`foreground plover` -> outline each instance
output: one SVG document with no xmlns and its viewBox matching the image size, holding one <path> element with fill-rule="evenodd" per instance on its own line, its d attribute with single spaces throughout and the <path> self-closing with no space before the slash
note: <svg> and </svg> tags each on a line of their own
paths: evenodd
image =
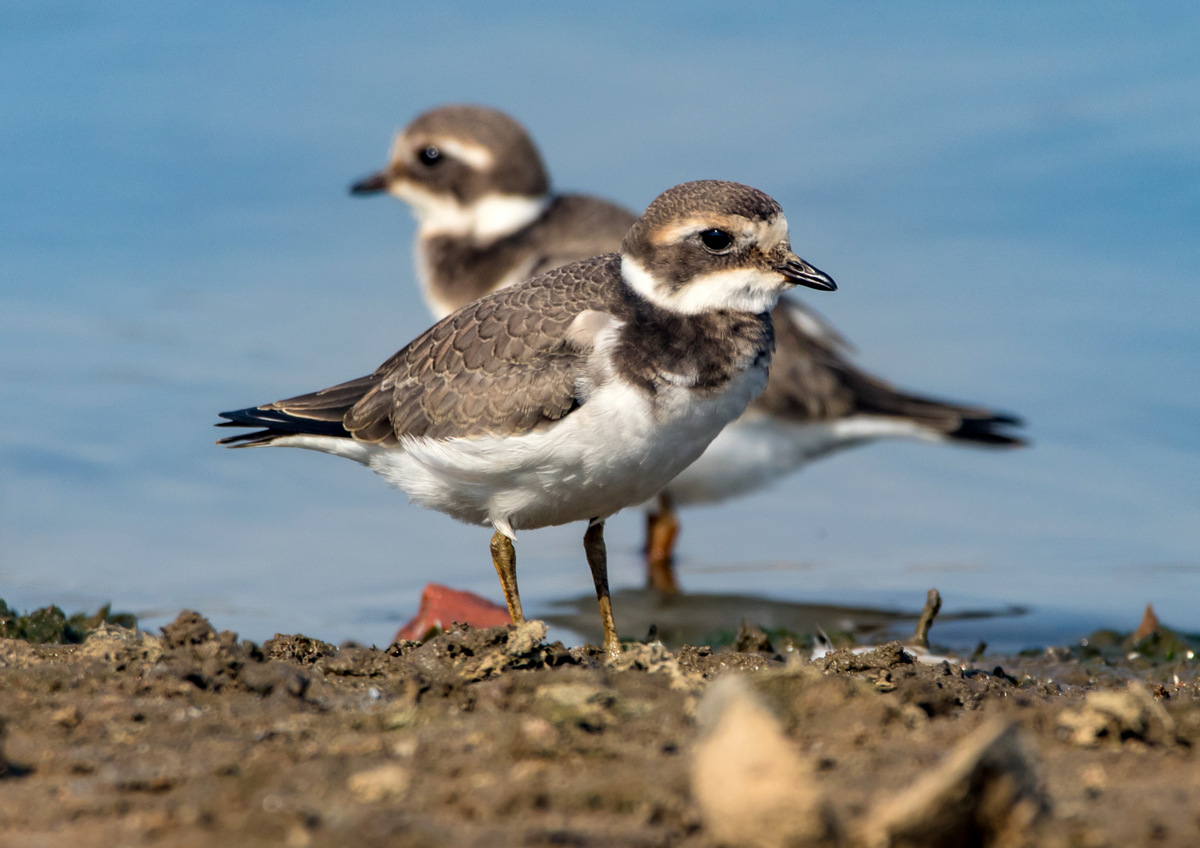
<svg viewBox="0 0 1200 848">
<path fill-rule="evenodd" d="M 760 191 L 736 183 L 705 181 L 682 184 L 657 197 L 626 235 L 620 252 L 571 264 L 476 300 L 434 325 L 368 376 L 302 396 L 223 414 L 224 426 L 263 428 L 220 440 L 230 446 L 292 446 L 336 454 L 368 466 L 420 504 L 467 522 L 493 526 L 491 552 L 513 621 L 523 622 L 512 544 L 516 531 L 587 520 L 584 545 L 600 605 L 607 651 L 618 650 L 609 597 L 603 527 L 608 515 L 651 498 L 692 461 L 764 389 L 774 343 L 770 311 L 783 291 L 797 284 L 832 291 L 834 282 L 791 252 L 785 216 L 775 201 Z"/>
<path fill-rule="evenodd" d="M 504 113 L 479 106 L 442 106 L 420 116 L 396 136 L 386 169 L 351 186 L 355 195 L 388 191 L 410 205 L 418 221 L 416 248 L 418 277 L 428 305 L 439 318 L 476 298 L 558 264 L 617 250 L 634 216 L 622 208 L 595 197 L 550 194 L 547 173 L 537 149 L 522 126 Z M 849 345 L 826 322 L 793 299 L 784 298 L 772 313 L 778 343 L 767 389 L 739 420 L 725 429 L 698 461 L 687 468 L 659 494 L 656 510 L 648 516 L 647 557 L 649 583 L 667 595 L 678 590 L 671 562 L 679 524 L 673 507 L 715 502 L 763 487 L 818 457 L 887 437 L 997 447 L 1021 445 L 1023 441 L 1006 430 L 1020 423 L 1017 418 L 985 408 L 958 404 L 906 393 L 854 366 Z"/>
</svg>

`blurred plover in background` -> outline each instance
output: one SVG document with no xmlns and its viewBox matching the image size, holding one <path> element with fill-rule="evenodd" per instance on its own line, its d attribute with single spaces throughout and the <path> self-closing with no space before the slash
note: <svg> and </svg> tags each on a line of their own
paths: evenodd
<svg viewBox="0 0 1200 848">
<path fill-rule="evenodd" d="M 549 178 L 538 150 L 523 127 L 503 112 L 476 106 L 450 105 L 424 113 L 395 136 L 387 168 L 350 186 L 353 194 L 361 195 L 388 192 L 410 205 L 418 221 L 416 248 L 418 279 L 428 306 L 437 319 L 488 293 L 568 263 L 617 251 L 637 216 L 619 206 L 591 196 L 551 194 Z"/>
<path fill-rule="evenodd" d="M 786 219 L 777 203 L 764 193 L 736 183 L 703 180 L 678 186 L 657 197 L 626 235 L 620 253 L 574 263 L 476 300 L 436 324 L 367 376 L 291 399 L 221 414 L 225 426 L 262 428 L 220 440 L 229 446 L 290 446 L 322 451 L 363 463 L 420 504 L 467 522 L 493 526 L 492 555 L 513 622 L 523 622 L 512 544 L 516 531 L 587 520 L 584 545 L 600 605 L 606 650 L 619 649 L 609 596 L 603 530 L 606 517 L 651 498 L 701 453 L 764 389 L 774 343 L 770 312 L 782 292 L 796 284 L 833 291 L 834 282 L 791 252 Z"/>
<path fill-rule="evenodd" d="M 439 318 L 481 296 L 566 262 L 616 251 L 635 217 L 623 208 L 593 196 L 553 194 L 539 151 L 523 127 L 503 112 L 479 106 L 455 105 L 436 108 L 419 116 L 395 137 L 387 168 L 352 185 L 353 194 L 388 192 L 409 204 L 417 219 L 416 255 L 417 277 L 432 312 Z M 1016 417 L 989 409 L 907 393 L 853 365 L 850 345 L 819 316 L 792 298 L 783 298 L 772 313 L 777 345 L 767 389 L 734 424 L 725 429 L 697 462 L 688 467 L 657 496 L 655 510 L 649 514 L 646 548 L 649 583 L 666 595 L 679 591 L 672 564 L 678 528 L 674 507 L 717 502 L 764 487 L 814 459 L 880 439 L 895 438 L 1006 448 L 1024 443 L 1008 429 L 1022 423 Z"/>
</svg>

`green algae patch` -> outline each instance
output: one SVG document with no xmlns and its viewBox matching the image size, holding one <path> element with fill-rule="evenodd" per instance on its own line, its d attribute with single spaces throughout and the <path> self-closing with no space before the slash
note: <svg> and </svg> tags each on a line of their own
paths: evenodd
<svg viewBox="0 0 1200 848">
<path fill-rule="evenodd" d="M 39 644 L 80 644 L 95 630 L 103 624 L 115 625 L 132 629 L 137 627 L 136 617 L 130 613 L 113 613 L 108 603 L 94 613 L 78 613 L 68 616 L 56 605 L 40 608 L 28 613 L 19 613 L 11 609 L 4 600 L 0 598 L 0 638 L 17 639 Z"/>
</svg>

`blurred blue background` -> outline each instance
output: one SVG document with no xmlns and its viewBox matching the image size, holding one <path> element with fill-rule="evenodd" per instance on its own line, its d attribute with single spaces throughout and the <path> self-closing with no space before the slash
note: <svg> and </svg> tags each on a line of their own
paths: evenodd
<svg viewBox="0 0 1200 848">
<path fill-rule="evenodd" d="M 429 323 L 413 281 L 410 215 L 396 200 L 348 198 L 348 183 L 383 166 L 392 132 L 424 109 L 452 100 L 502 107 L 530 127 L 560 189 L 594 192 L 639 209 L 669 185 L 696 178 L 737 179 L 768 191 L 786 208 L 796 251 L 838 279 L 840 292 L 806 298 L 856 343 L 865 366 L 911 389 L 1006 408 L 1027 417 L 1033 449 L 990 453 L 892 442 L 816 464 L 762 495 L 685 514 L 679 575 L 688 590 L 917 608 L 928 585 L 939 586 L 950 610 L 1021 603 L 1037 608 L 1017 641 L 1067 640 L 1103 623 L 1132 627 L 1148 601 L 1170 625 L 1200 630 L 1200 50 L 1200 13 L 1193 4 L 612 4 L 537 4 L 45 3 L 0 5 L 0 84 L 4 91 L 0 192 L 0 595 L 16 604 L 82 607 L 110 600 L 153 625 L 189 606 L 257 640 L 281 631 L 385 643 L 430 579 L 500 597 L 486 550 L 487 532 L 414 507 L 357 465 L 302 451 L 231 452 L 213 447 L 215 414 L 363 375 Z M 577 526 L 523 533 L 518 552 L 525 607 L 535 614 L 554 598 L 591 592 Z M 616 587 L 641 584 L 641 516 L 632 510 L 609 523 L 611 579 Z"/>
</svg>

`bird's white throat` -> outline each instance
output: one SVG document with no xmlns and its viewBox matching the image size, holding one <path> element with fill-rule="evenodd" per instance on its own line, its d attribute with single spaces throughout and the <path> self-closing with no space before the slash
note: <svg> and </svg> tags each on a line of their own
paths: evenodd
<svg viewBox="0 0 1200 848">
<path fill-rule="evenodd" d="M 417 220 L 420 237 L 449 236 L 471 238 L 480 242 L 490 242 L 510 235 L 526 227 L 542 215 L 550 201 L 550 197 L 534 197 L 493 194 L 486 195 L 469 204 L 463 204 L 448 196 L 427 191 L 411 184 L 396 181 L 390 189 L 392 194 L 410 205 Z"/>
<path fill-rule="evenodd" d="M 631 288 L 647 300 L 669 311 L 682 314 L 698 314 L 718 310 L 741 311 L 756 314 L 771 310 L 789 285 L 780 273 L 771 269 L 741 268 L 722 270 L 696 276 L 678 289 L 672 290 L 654 277 L 641 263 L 629 256 L 623 256 L 621 262 L 622 277 Z"/>
</svg>

